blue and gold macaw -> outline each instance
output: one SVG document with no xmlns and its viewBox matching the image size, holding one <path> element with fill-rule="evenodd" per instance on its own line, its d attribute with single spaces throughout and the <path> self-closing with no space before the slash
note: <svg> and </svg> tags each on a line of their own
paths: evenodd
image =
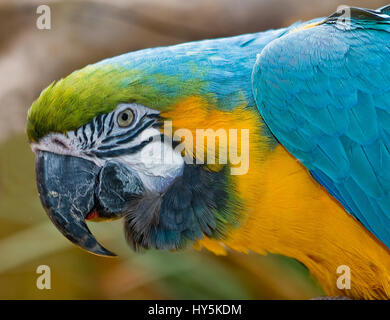
<svg viewBox="0 0 390 320">
<path fill-rule="evenodd" d="M 217 254 L 225 254 L 228 249 L 242 252 L 275 253 L 295 258 L 303 263 L 318 280 L 328 295 L 370 299 L 390 298 L 390 6 L 376 10 L 345 8 L 325 19 L 318 19 L 286 28 L 228 38 L 202 41 L 129 53 L 90 65 L 50 85 L 33 104 L 28 114 L 27 133 L 36 158 L 37 185 L 42 203 L 53 223 L 72 242 L 95 254 L 112 255 L 90 233 L 85 221 L 124 218 L 126 239 L 133 248 L 179 249 L 192 242 L 196 248 L 204 247 Z M 339 266 L 347 266 L 351 273 L 351 287 L 346 289 L 337 285 Z M 200 129 L 214 133 L 218 141 L 207 140 L 202 149 L 196 142 Z M 216 155 L 217 162 L 207 161 L 211 153 Z M 242 154 L 229 152 L 238 147 Z M 223 132 L 229 132 L 228 139 L 223 138 Z M 170 160 L 162 161 L 162 154 Z"/>
</svg>

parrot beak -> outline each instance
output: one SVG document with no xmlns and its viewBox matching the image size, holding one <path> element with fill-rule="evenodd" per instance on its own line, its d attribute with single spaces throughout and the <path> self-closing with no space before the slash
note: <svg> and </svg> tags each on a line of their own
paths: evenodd
<svg viewBox="0 0 390 320">
<path fill-rule="evenodd" d="M 41 151 L 36 151 L 36 170 L 37 184 L 41 202 L 51 220 L 60 232 L 68 239 L 76 245 L 88 251 L 97 255 L 108 256 L 115 256 L 115 254 L 109 251 L 99 244 L 95 238 L 91 233 L 85 222 L 86 217 L 94 210 L 95 202 L 95 190 L 99 175 L 100 168 L 90 161 L 76 157 L 61 155 L 49 152 Z"/>
</svg>

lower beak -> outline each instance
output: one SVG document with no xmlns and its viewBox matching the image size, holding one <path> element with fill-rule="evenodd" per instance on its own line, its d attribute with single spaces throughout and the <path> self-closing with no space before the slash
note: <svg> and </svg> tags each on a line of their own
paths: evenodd
<svg viewBox="0 0 390 320">
<path fill-rule="evenodd" d="M 51 220 L 62 234 L 72 242 L 82 248 L 94 254 L 106 256 L 116 256 L 101 245 L 100 245 L 90 231 L 85 222 L 87 215 L 93 211 L 95 204 L 95 190 L 100 168 L 90 161 L 76 157 L 55 154 L 50 152 L 37 151 L 36 156 L 36 172 L 38 189 L 42 204 Z"/>
</svg>

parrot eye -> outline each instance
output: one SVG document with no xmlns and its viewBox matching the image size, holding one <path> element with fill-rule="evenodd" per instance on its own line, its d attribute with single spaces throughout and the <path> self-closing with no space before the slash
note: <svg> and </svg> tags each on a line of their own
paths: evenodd
<svg viewBox="0 0 390 320">
<path fill-rule="evenodd" d="M 117 121 L 118 125 L 121 127 L 127 127 L 131 125 L 133 121 L 134 117 L 134 115 L 131 109 L 126 109 L 118 114 Z"/>
</svg>

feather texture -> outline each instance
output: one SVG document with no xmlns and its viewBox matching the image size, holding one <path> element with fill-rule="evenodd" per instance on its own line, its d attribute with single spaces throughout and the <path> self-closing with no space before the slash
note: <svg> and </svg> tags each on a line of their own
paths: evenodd
<svg viewBox="0 0 390 320">
<path fill-rule="evenodd" d="M 261 114 L 266 123 L 278 140 L 309 169 L 313 177 L 341 202 L 345 208 L 359 220 L 374 234 L 390 248 L 390 142 L 389 137 L 390 99 L 390 16 L 382 14 L 378 11 L 351 8 L 351 20 L 339 21 L 336 14 L 316 26 L 296 32 L 292 32 L 274 41 L 264 49 L 258 59 L 253 72 L 253 83 L 256 101 Z M 386 13 L 389 8 L 383 8 L 382 13 Z"/>
</svg>

